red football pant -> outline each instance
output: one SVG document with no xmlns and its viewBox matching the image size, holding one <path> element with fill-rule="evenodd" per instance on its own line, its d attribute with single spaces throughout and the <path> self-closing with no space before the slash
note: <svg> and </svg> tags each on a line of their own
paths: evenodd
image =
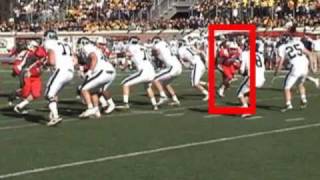
<svg viewBox="0 0 320 180">
<path fill-rule="evenodd" d="M 37 98 L 41 97 L 42 89 L 42 82 L 40 77 L 27 77 L 29 78 L 24 78 L 24 85 L 22 89 L 21 96 L 23 98 L 28 98 L 31 94 L 33 98 L 33 99 L 37 99 Z"/>
</svg>

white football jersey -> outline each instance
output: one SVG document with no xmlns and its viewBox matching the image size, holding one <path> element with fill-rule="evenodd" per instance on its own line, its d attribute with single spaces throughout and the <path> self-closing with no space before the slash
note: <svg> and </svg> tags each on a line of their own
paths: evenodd
<svg viewBox="0 0 320 180">
<path fill-rule="evenodd" d="M 83 47 L 83 49 L 84 53 L 87 59 L 88 57 L 89 59 L 90 54 L 93 53 L 96 55 L 97 59 L 97 63 L 94 69 L 94 72 L 97 72 L 102 70 L 113 71 L 114 71 L 114 67 L 108 62 L 106 57 L 100 49 L 92 44 L 88 44 Z"/>
<path fill-rule="evenodd" d="M 259 82 L 264 81 L 265 79 L 265 62 L 263 54 L 259 52 L 256 52 L 255 60 L 256 68 L 256 83 Z M 245 73 L 243 72 L 247 72 L 247 76 L 250 76 L 250 52 L 248 51 L 243 51 L 240 58 L 241 58 L 241 61 L 240 72 Z"/>
<path fill-rule="evenodd" d="M 178 41 L 177 40 L 174 40 L 170 41 L 169 45 L 170 43 L 170 49 L 172 54 L 176 56 L 178 55 Z"/>
<path fill-rule="evenodd" d="M 170 66 L 176 66 L 174 67 L 181 65 L 176 56 L 172 54 L 171 49 L 170 51 L 170 47 L 165 41 L 161 41 L 156 44 L 155 44 L 153 48 L 158 52 L 157 56 L 167 67 Z"/>
<path fill-rule="evenodd" d="M 67 69 L 72 70 L 74 69 L 74 65 L 72 51 L 70 46 L 65 42 L 57 40 L 46 40 L 44 43 L 44 47 L 48 53 L 49 49 L 50 50 L 54 52 L 55 58 L 55 68 L 58 69 Z"/>
<path fill-rule="evenodd" d="M 182 60 L 190 62 L 193 66 L 194 65 L 198 63 L 204 63 L 201 61 L 201 57 L 195 52 L 194 51 L 191 47 L 183 46 L 179 48 L 178 53 L 179 56 Z"/>
<path fill-rule="evenodd" d="M 281 45 L 278 49 L 278 54 L 282 59 L 286 59 L 293 65 L 297 68 L 301 67 L 305 68 L 305 64 L 306 66 L 308 63 L 308 59 L 304 53 L 303 54 L 303 49 L 305 49 L 305 48 L 301 41 L 297 40 L 291 40 L 291 41 L 285 44 Z"/>
<path fill-rule="evenodd" d="M 264 56 L 262 52 L 256 52 L 256 76 L 258 81 L 258 78 L 261 78 L 266 79 L 264 78 L 265 74 L 265 61 Z"/>
<path fill-rule="evenodd" d="M 131 57 L 131 61 L 134 63 L 138 70 L 140 70 L 144 68 L 145 67 L 149 67 L 150 63 L 149 59 L 148 52 L 147 48 L 138 44 L 129 44 L 127 48 L 127 52 Z"/>
</svg>

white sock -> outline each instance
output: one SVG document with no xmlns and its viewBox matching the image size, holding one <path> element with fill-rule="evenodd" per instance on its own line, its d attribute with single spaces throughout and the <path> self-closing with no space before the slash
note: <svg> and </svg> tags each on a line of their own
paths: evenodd
<svg viewBox="0 0 320 180">
<path fill-rule="evenodd" d="M 57 104 L 55 101 L 49 103 L 49 108 L 51 112 L 53 115 L 53 117 L 58 118 L 59 117 L 58 113 Z"/>
<path fill-rule="evenodd" d="M 167 98 L 167 96 L 164 91 L 161 91 L 160 94 L 161 97 Z"/>
<path fill-rule="evenodd" d="M 21 109 L 23 109 L 27 104 L 28 106 L 29 102 L 28 100 L 24 100 L 17 105 L 17 107 Z"/>
<path fill-rule="evenodd" d="M 112 98 L 109 98 L 107 101 L 110 107 L 111 106 L 115 106 L 115 104 Z"/>
<path fill-rule="evenodd" d="M 291 101 L 287 101 L 286 104 L 288 106 L 292 106 Z"/>
<path fill-rule="evenodd" d="M 304 103 L 308 102 L 307 101 L 306 96 L 307 95 L 303 94 L 301 96 L 301 101 Z"/>
<path fill-rule="evenodd" d="M 92 108 L 96 111 L 99 111 L 99 106 L 97 106 L 95 107 Z"/>
<path fill-rule="evenodd" d="M 172 95 L 172 100 L 176 102 L 179 101 L 176 95 L 174 95 L 173 97 Z"/>
<path fill-rule="evenodd" d="M 129 96 L 127 95 L 123 95 L 123 102 L 126 104 L 128 104 L 129 100 Z"/>
<path fill-rule="evenodd" d="M 100 102 L 102 107 L 106 107 L 108 104 L 106 100 L 102 95 L 99 99 L 99 103 Z"/>
<path fill-rule="evenodd" d="M 92 109 L 93 108 L 93 104 L 91 103 L 87 105 L 88 110 L 89 109 Z"/>
<path fill-rule="evenodd" d="M 155 106 L 156 104 L 156 100 L 153 96 L 152 98 L 150 98 L 152 105 Z"/>
<path fill-rule="evenodd" d="M 242 105 L 242 107 L 247 108 L 248 106 L 248 104 L 246 103 Z"/>
</svg>

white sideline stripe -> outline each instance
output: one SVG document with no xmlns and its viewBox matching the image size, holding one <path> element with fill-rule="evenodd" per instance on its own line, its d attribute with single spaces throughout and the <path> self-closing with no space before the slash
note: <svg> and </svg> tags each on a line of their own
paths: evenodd
<svg viewBox="0 0 320 180">
<path fill-rule="evenodd" d="M 285 119 L 286 122 L 294 122 L 299 121 L 303 121 L 306 119 L 303 117 L 298 117 L 300 118 L 295 118 Z"/>
<path fill-rule="evenodd" d="M 211 144 L 236 140 L 267 135 L 274 134 L 278 134 L 291 131 L 316 127 L 320 127 L 320 123 L 314 123 L 316 124 L 311 124 L 291 127 L 287 128 L 277 129 L 268 131 L 264 131 L 236 136 L 221 138 L 204 141 L 190 143 L 173 146 L 169 146 L 155 149 L 134 152 L 125 154 L 121 154 L 112 156 L 107 156 L 95 159 L 80 161 L 62 164 L 33 169 L 21 171 L 5 174 L 0 175 L 0 179 L 4 179 L 14 177 L 43 172 L 66 168 L 71 167 L 79 166 L 114 160 L 127 158 L 151 154 L 163 152 L 183 149 Z"/>
<path fill-rule="evenodd" d="M 181 116 L 185 114 L 186 113 L 175 113 L 171 114 L 165 114 L 164 116 L 168 117 L 172 117 Z"/>
<path fill-rule="evenodd" d="M 262 116 L 253 116 L 245 119 L 249 120 L 262 119 L 264 117 Z"/>
</svg>

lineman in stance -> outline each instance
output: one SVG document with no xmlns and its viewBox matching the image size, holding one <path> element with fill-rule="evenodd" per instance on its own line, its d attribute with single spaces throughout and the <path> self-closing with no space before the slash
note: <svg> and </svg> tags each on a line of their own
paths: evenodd
<svg viewBox="0 0 320 180">
<path fill-rule="evenodd" d="M 149 60 L 148 56 L 147 55 L 147 49 L 138 43 L 140 41 L 138 37 L 132 37 L 129 39 L 129 43 L 127 49 L 127 55 L 131 60 L 134 64 L 138 71 L 130 75 L 121 82 L 121 84 L 123 87 L 123 101 L 124 105 L 118 108 L 128 109 L 130 108 L 129 103 L 130 88 L 134 85 L 136 85 L 142 83 L 145 85 L 145 88 L 149 97 L 154 110 L 158 110 L 158 108 L 154 94 L 153 89 L 152 91 L 151 83 L 155 77 L 155 73 L 154 68 Z M 124 68 L 128 67 L 128 60 L 126 60 Z"/>
<path fill-rule="evenodd" d="M 179 47 L 178 54 L 181 61 L 185 61 L 190 62 L 191 65 L 192 63 L 191 81 L 192 87 L 193 87 L 200 91 L 204 96 L 203 101 L 207 101 L 208 99 L 208 92 L 206 88 L 201 84 L 201 79 L 204 74 L 206 70 L 206 65 L 205 61 L 203 61 L 198 53 L 193 50 L 191 46 L 187 46 L 185 41 L 184 40 L 180 40 L 179 43 Z"/>
<path fill-rule="evenodd" d="M 88 70 L 86 71 L 84 83 L 81 86 L 80 90 L 81 94 L 84 99 L 87 106 L 87 110 L 80 114 L 79 118 L 87 118 L 93 116 L 97 118 L 101 117 L 99 106 L 99 96 L 101 93 L 104 94 L 112 83 L 116 75 L 116 71 L 112 65 L 107 61 L 101 50 L 96 47 L 88 38 L 83 37 L 78 40 L 77 45 L 77 50 L 79 59 L 78 60 L 79 64 L 83 65 L 86 64 L 88 65 Z M 107 95 L 105 97 L 109 103 L 109 104 L 113 103 L 112 98 Z"/>
<path fill-rule="evenodd" d="M 181 64 L 175 55 L 173 55 L 168 44 L 159 37 L 154 37 L 152 41 L 153 45 L 153 53 L 157 59 L 161 61 L 165 64 L 165 68 L 156 74 L 156 76 L 153 82 L 159 91 L 160 95 L 160 99 L 159 100 L 158 105 L 160 105 L 168 101 L 168 98 L 164 90 L 164 87 L 170 94 L 172 98 L 173 103 L 172 101 L 171 105 L 180 105 L 180 102 L 177 97 L 175 91 L 171 85 L 171 82 L 182 73 L 182 66 Z"/>
</svg>

